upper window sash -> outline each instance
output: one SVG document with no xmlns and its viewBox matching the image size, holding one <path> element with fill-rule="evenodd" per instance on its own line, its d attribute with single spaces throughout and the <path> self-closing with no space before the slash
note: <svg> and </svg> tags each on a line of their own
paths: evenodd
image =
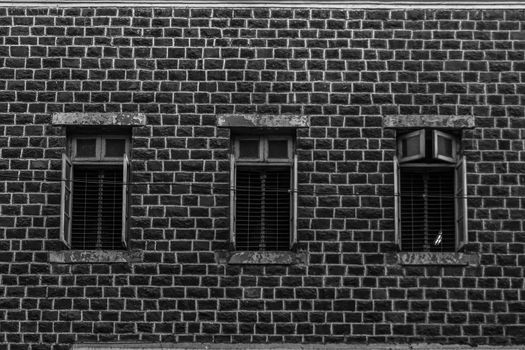
<svg viewBox="0 0 525 350">
<path fill-rule="evenodd" d="M 433 160 L 440 160 L 449 163 L 454 164 L 458 161 L 459 145 L 458 139 L 454 135 L 437 130 L 426 131 L 422 129 L 398 136 L 397 145 L 397 154 L 400 163 L 429 160 L 428 165 Z M 421 162 L 413 162 L 416 164 Z"/>
<path fill-rule="evenodd" d="M 71 160 L 76 161 L 87 161 L 100 160 L 101 148 L 101 141 L 100 137 L 92 136 L 79 136 L 77 137 L 73 137 L 71 141 Z"/>
<path fill-rule="evenodd" d="M 122 162 L 124 155 L 130 154 L 129 153 L 130 144 L 128 136 L 118 135 L 90 136 L 85 135 L 71 137 L 71 160 L 75 162 L 96 162 L 100 161 L 115 162 Z M 115 140 L 124 142 L 124 153 L 117 155 L 113 155 L 108 152 L 108 140 L 114 141 Z M 93 154 L 78 154 L 82 152 L 80 144 L 84 142 L 84 146 L 89 147 L 91 142 L 93 148 Z"/>
<path fill-rule="evenodd" d="M 455 137 L 451 135 L 437 130 L 433 130 L 432 134 L 433 138 L 433 158 L 441 160 L 452 163 L 456 163 L 457 153 L 457 142 Z"/>
<path fill-rule="evenodd" d="M 234 155 L 237 162 L 246 163 L 250 163 L 254 162 L 259 163 L 293 163 L 294 146 L 292 137 L 288 136 L 243 136 L 235 138 L 234 143 Z M 254 147 L 257 146 L 257 150 L 252 149 L 251 151 L 247 149 L 243 149 L 243 147 Z"/>
<path fill-rule="evenodd" d="M 423 159 L 425 158 L 425 129 L 419 130 L 402 135 L 398 139 L 397 145 L 398 147 L 398 158 L 400 163 L 416 160 Z"/>
<path fill-rule="evenodd" d="M 264 153 L 264 159 L 269 162 L 291 162 L 293 159 L 293 146 L 291 137 L 283 136 L 268 136 L 265 142 Z M 287 154 L 283 154 L 284 151 Z"/>
<path fill-rule="evenodd" d="M 245 161 L 263 161 L 263 141 L 261 137 L 255 137 L 242 137 L 235 139 L 234 150 L 236 160 Z M 256 147 L 256 149 L 251 151 L 248 147 Z"/>
</svg>

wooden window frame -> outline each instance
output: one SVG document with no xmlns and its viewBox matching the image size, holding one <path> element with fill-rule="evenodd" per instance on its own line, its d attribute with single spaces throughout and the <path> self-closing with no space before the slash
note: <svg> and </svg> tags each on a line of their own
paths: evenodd
<svg viewBox="0 0 525 350">
<path fill-rule="evenodd" d="M 120 165 L 122 166 L 122 189 L 123 193 L 122 204 L 122 221 L 121 242 L 124 249 L 126 249 L 128 240 L 127 234 L 129 227 L 128 223 L 129 219 L 129 204 L 130 186 L 129 182 L 131 171 L 131 163 L 129 158 L 130 146 L 130 140 L 129 136 L 118 134 L 96 135 L 96 136 L 80 134 L 69 137 L 70 153 L 69 157 L 65 152 L 62 156 L 61 197 L 60 228 L 60 240 L 64 243 L 67 248 L 71 248 L 73 198 L 74 168 L 76 166 L 91 165 L 89 166 L 98 165 L 102 167 Z M 103 156 L 105 143 L 105 139 L 125 139 L 125 152 L 122 157 L 107 157 Z M 96 157 L 76 157 L 76 141 L 79 139 L 92 139 L 96 138 Z"/>
<path fill-rule="evenodd" d="M 455 218 L 454 222 L 455 232 L 455 251 L 461 250 L 464 245 L 468 243 L 468 224 L 467 181 L 466 158 L 463 154 L 461 157 L 457 156 L 453 163 L 449 159 L 444 159 L 437 157 L 434 150 L 437 149 L 437 137 L 443 135 L 453 141 L 454 146 L 454 155 L 458 154 L 459 146 L 458 139 L 452 135 L 437 130 L 433 130 L 432 134 L 433 138 L 432 142 L 434 148 L 432 156 L 435 159 L 439 159 L 448 163 L 427 163 L 423 161 L 407 163 L 402 163 L 396 154 L 393 159 L 394 185 L 394 208 L 395 244 L 401 249 L 402 224 L 400 215 L 401 213 L 401 197 L 402 193 L 400 193 L 401 168 L 415 167 L 424 168 L 454 168 L 454 206 Z M 415 132 L 403 135 L 400 138 L 410 134 L 415 135 Z M 396 146 L 401 147 L 400 139 Z M 400 154 L 400 149 L 395 153 Z"/>
<path fill-rule="evenodd" d="M 112 157 L 106 156 L 106 143 L 108 139 L 112 139 L 123 140 L 125 141 L 125 148 L 124 155 L 127 155 L 129 151 L 129 138 L 125 136 L 119 135 L 105 135 L 101 137 L 101 156 L 100 160 L 103 161 L 114 161 L 121 162 L 123 161 L 123 157 Z"/>
<path fill-rule="evenodd" d="M 76 136 L 71 138 L 70 143 L 71 141 L 71 154 L 70 154 L 72 162 L 85 161 L 100 161 L 101 157 L 100 158 L 101 150 L 101 140 L 100 136 L 84 135 Z M 78 149 L 77 144 L 77 140 L 86 140 L 89 139 L 95 139 L 95 157 L 85 157 L 77 156 Z"/>
<path fill-rule="evenodd" d="M 78 135 L 72 136 L 70 140 L 71 150 L 71 159 L 73 163 L 79 163 L 81 162 L 86 164 L 92 162 L 96 163 L 103 162 L 106 164 L 109 164 L 106 162 L 113 162 L 113 164 L 118 164 L 123 161 L 123 157 L 105 157 L 105 147 L 107 139 L 121 139 L 125 140 L 125 154 L 129 154 L 130 144 L 129 137 L 123 135 L 113 134 L 109 134 L 107 135 Z M 95 157 L 77 157 L 77 139 L 96 139 L 96 153 Z"/>
<path fill-rule="evenodd" d="M 62 157 L 61 191 L 61 201 L 60 224 L 59 235 L 60 233 L 60 240 L 70 249 L 71 235 L 71 225 L 72 203 L 72 194 L 73 166 L 69 157 L 63 152 Z"/>
<path fill-rule="evenodd" d="M 268 162 L 273 163 L 288 163 L 293 162 L 293 158 L 294 156 L 292 138 L 288 136 L 267 136 L 263 141 L 264 158 L 263 159 Z M 287 141 L 287 152 L 288 158 L 270 158 L 269 153 L 269 141 Z"/>
<path fill-rule="evenodd" d="M 234 139 L 234 154 L 236 162 L 244 164 L 259 163 L 280 164 L 293 163 L 294 147 L 293 139 L 291 136 L 283 135 L 270 135 L 250 136 L 239 136 Z M 259 158 L 240 158 L 240 142 L 245 140 L 259 140 Z M 277 141 L 279 140 L 283 140 L 287 141 L 287 146 L 288 158 L 269 158 L 269 141 Z"/>
<path fill-rule="evenodd" d="M 296 250 L 297 238 L 297 177 L 298 169 L 297 162 L 298 160 L 295 147 L 295 142 L 293 136 L 283 135 L 243 135 L 234 137 L 233 144 L 230 155 L 230 249 L 237 250 L 236 213 L 236 178 L 237 168 L 241 166 L 276 167 L 281 167 L 286 166 L 290 167 L 291 174 L 290 195 L 290 239 L 289 250 Z M 259 152 L 263 154 L 257 160 L 253 159 L 239 159 L 240 150 L 239 140 L 253 140 L 259 138 Z M 268 140 L 288 140 L 288 157 L 280 159 L 268 158 Z"/>
<path fill-rule="evenodd" d="M 263 145 L 263 141 L 261 137 L 257 136 L 243 136 L 245 137 L 240 137 L 235 139 L 234 148 L 235 146 L 235 151 L 234 153 L 235 157 L 238 161 L 249 162 L 259 162 L 263 160 L 264 158 Z M 258 145 L 258 150 L 259 156 L 256 158 L 240 158 L 240 142 L 243 141 L 258 141 L 259 147 Z"/>
<path fill-rule="evenodd" d="M 468 241 L 468 213 L 467 190 L 467 182 L 466 157 L 462 156 L 455 165 L 455 185 L 454 192 L 456 200 L 455 213 L 456 239 L 456 247 L 459 251 Z"/>
</svg>

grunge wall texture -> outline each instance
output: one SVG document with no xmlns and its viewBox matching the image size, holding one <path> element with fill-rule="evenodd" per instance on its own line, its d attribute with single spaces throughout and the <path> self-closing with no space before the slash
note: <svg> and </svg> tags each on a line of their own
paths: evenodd
<svg viewBox="0 0 525 350">
<path fill-rule="evenodd" d="M 74 342 L 136 341 L 152 342 L 333 343 L 427 343 L 512 345 L 525 343 L 524 248 L 525 172 L 525 10 L 355 10 L 251 8 L 244 9 L 120 8 L 11 8 L 0 8 L 0 282 L 0 349 L 65 349 Z M 382 127 L 384 117 L 400 115 L 427 116 L 474 116 L 475 128 L 464 131 L 462 141 L 468 163 L 469 242 L 465 252 L 479 256 L 479 263 L 463 266 L 398 264 L 394 239 L 393 156 L 395 152 L 395 130 Z M 132 146 L 133 181 L 130 250 L 140 251 L 140 260 L 127 263 L 50 263 L 49 253 L 65 249 L 59 238 L 61 156 L 66 144 L 66 128 L 51 124 L 53 112 L 100 112 L 145 113 L 147 124 L 133 129 Z M 297 131 L 299 162 L 298 248 L 308 256 L 305 262 L 288 265 L 232 265 L 218 259 L 216 254 L 229 248 L 229 129 L 217 127 L 217 115 L 228 114 L 307 115 L 311 126 Z"/>
</svg>

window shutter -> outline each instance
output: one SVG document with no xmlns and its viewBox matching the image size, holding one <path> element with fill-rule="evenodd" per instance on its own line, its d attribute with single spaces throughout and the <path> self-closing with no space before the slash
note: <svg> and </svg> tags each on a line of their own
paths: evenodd
<svg viewBox="0 0 525 350">
<path fill-rule="evenodd" d="M 127 155 L 124 153 L 123 160 L 123 166 L 122 189 L 122 228 L 121 241 L 124 248 L 128 247 L 127 246 L 127 241 L 128 219 L 128 200 L 129 190 L 128 179 L 130 172 L 130 163 Z"/>
<path fill-rule="evenodd" d="M 400 183 L 399 185 L 400 177 L 400 172 L 399 161 L 397 157 L 398 156 L 394 156 L 394 197 L 394 204 L 395 226 L 395 243 L 399 248 L 401 245 L 401 231 L 400 208 L 400 203 L 401 199 L 400 194 Z"/>
<path fill-rule="evenodd" d="M 433 130 L 433 158 L 445 161 L 452 163 L 456 163 L 456 139 L 451 135 L 442 132 L 437 130 Z"/>
<path fill-rule="evenodd" d="M 72 200 L 71 197 L 72 175 L 72 164 L 70 160 L 64 152 L 62 155 L 62 164 L 61 187 L 61 204 L 60 227 L 60 239 L 65 243 L 67 247 L 70 247 L 71 219 Z"/>
<path fill-rule="evenodd" d="M 398 150 L 399 162 L 401 163 L 425 158 L 425 130 L 419 130 L 403 135 L 398 138 Z"/>
<path fill-rule="evenodd" d="M 298 195 L 298 158 L 296 153 L 293 154 L 292 177 L 292 190 L 291 192 L 292 196 L 291 225 L 291 229 L 292 227 L 290 238 L 290 249 L 295 249 L 297 242 L 297 217 Z"/>
<path fill-rule="evenodd" d="M 466 163 L 466 157 L 462 156 L 456 165 L 455 174 L 456 179 L 455 182 L 455 198 L 456 202 L 455 207 L 456 211 L 455 215 L 456 227 L 456 246 L 457 250 L 461 249 L 467 242 L 468 238 L 468 218 L 467 195 Z"/>
<path fill-rule="evenodd" d="M 235 217 L 236 209 L 236 203 L 235 199 L 236 189 L 236 174 L 235 155 L 233 150 L 230 155 L 230 243 L 231 249 L 235 249 L 236 245 L 236 234 L 235 230 L 236 226 L 236 215 Z"/>
</svg>

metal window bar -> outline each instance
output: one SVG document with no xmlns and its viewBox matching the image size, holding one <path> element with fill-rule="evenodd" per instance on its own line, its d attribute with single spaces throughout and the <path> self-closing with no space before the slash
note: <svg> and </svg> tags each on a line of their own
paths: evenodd
<svg viewBox="0 0 525 350">
<path fill-rule="evenodd" d="M 73 172 L 73 179 L 83 181 L 73 182 L 72 225 L 72 232 L 71 245 L 73 249 L 106 249 L 111 250 L 124 248 L 121 241 L 122 227 L 122 208 L 123 198 L 122 183 L 122 169 L 114 168 L 97 169 L 92 167 L 82 167 L 76 166 Z"/>
<path fill-rule="evenodd" d="M 236 225 L 235 229 L 237 250 L 288 250 L 290 243 L 290 230 L 291 178 L 290 169 L 245 169 L 238 167 L 236 175 Z"/>
<path fill-rule="evenodd" d="M 443 169 L 438 171 L 419 172 L 402 170 L 401 175 L 400 191 L 401 201 L 400 207 L 401 223 L 401 243 L 403 251 L 455 251 L 455 215 L 454 210 L 455 206 L 454 191 L 454 169 Z"/>
</svg>

